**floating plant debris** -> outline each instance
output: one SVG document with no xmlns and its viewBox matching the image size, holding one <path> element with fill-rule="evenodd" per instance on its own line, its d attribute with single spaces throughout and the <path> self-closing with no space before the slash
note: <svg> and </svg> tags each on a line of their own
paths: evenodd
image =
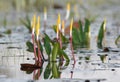
<svg viewBox="0 0 120 82">
<path fill-rule="evenodd" d="M 20 47 L 7 47 L 7 49 L 23 49 Z"/>
</svg>

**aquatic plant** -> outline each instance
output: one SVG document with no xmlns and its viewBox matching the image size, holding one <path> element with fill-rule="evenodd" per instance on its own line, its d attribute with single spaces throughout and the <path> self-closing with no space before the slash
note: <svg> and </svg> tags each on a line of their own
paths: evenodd
<svg viewBox="0 0 120 82">
<path fill-rule="evenodd" d="M 20 18 L 20 21 L 28 30 L 30 34 L 32 31 L 31 27 L 32 29 L 31 25 L 31 21 L 28 15 L 25 15 L 27 16 L 23 19 Z"/>
<path fill-rule="evenodd" d="M 102 55 L 98 54 L 99 57 L 100 55 L 100 61 L 101 59 L 102 63 L 106 63 L 105 62 L 107 55 L 108 54 L 104 54 Z"/>
<path fill-rule="evenodd" d="M 90 46 L 90 21 L 87 19 L 85 19 L 85 21 L 84 30 L 83 27 L 81 20 L 79 20 L 78 25 L 79 23 L 79 27 L 77 28 L 74 27 L 72 30 L 73 31 L 72 33 L 73 39 L 72 37 L 73 43 L 72 41 L 73 45 L 74 48 L 80 47 L 78 48 L 89 48 Z"/>
<path fill-rule="evenodd" d="M 116 38 L 115 43 L 119 49 L 120 47 L 120 35 Z"/>
<path fill-rule="evenodd" d="M 66 53 L 65 53 L 63 48 L 59 46 L 61 45 L 59 41 L 58 40 L 54 42 L 49 37 L 46 33 L 44 33 L 44 37 L 42 38 L 43 40 L 43 45 L 40 43 L 42 43 L 39 38 L 39 28 L 40 30 L 39 26 L 40 28 L 39 22 L 40 24 L 40 19 L 38 16 L 37 26 L 35 25 L 36 23 L 35 22 L 36 18 L 35 14 L 33 17 L 32 28 L 32 42 L 34 43 L 29 42 L 31 41 L 26 42 L 26 44 L 28 47 L 28 49 L 27 50 L 31 52 L 34 52 L 35 59 L 37 62 L 37 59 L 40 63 L 43 59 L 44 62 L 45 59 L 43 55 L 43 51 L 45 48 L 45 52 L 46 52 L 48 56 L 48 60 L 51 61 L 56 61 L 57 57 L 61 56 L 67 61 L 69 61 L 69 58 Z"/>
<path fill-rule="evenodd" d="M 60 64 L 61 62 L 56 63 L 58 62 L 48 62 L 48 63 L 45 69 L 44 74 L 44 79 L 49 79 L 56 78 L 60 78 L 61 73 L 60 70 L 64 70 L 68 67 L 69 63 L 70 62 L 64 62 L 66 63 L 61 66 Z M 61 67 L 63 68 L 65 69 L 61 69 Z"/>
<path fill-rule="evenodd" d="M 106 20 L 105 18 L 101 25 L 99 31 L 97 39 L 97 44 L 98 48 L 103 48 L 103 40 L 105 36 L 105 32 L 106 24 Z"/>
<path fill-rule="evenodd" d="M 73 19 L 72 18 L 70 25 L 70 41 L 69 39 L 70 43 L 71 52 L 74 60 L 74 64 L 76 62 L 73 50 L 73 43 L 72 45 L 73 40 L 71 39 L 73 39 L 72 34 L 73 23 Z"/>
</svg>

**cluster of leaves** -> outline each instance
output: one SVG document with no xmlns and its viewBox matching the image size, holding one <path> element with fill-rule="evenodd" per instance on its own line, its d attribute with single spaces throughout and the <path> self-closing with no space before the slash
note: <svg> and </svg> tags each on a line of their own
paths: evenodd
<svg viewBox="0 0 120 82">
<path fill-rule="evenodd" d="M 44 55 L 43 52 L 44 49 L 45 51 L 46 52 L 48 56 L 48 60 L 51 61 L 56 61 L 57 57 L 61 56 L 62 55 L 66 61 L 69 61 L 69 57 L 67 55 L 64 51 L 64 49 L 61 49 L 60 46 L 59 42 L 55 41 L 55 42 L 49 38 L 50 37 L 46 34 L 44 34 L 43 42 L 43 46 L 39 40 L 40 45 L 40 49 L 42 54 Z M 34 52 L 34 48 L 33 44 L 29 41 L 27 41 L 26 44 L 28 48 L 27 51 L 32 52 Z M 38 50 L 37 47 L 36 50 Z"/>
<path fill-rule="evenodd" d="M 89 48 L 90 46 L 90 35 L 89 37 L 90 31 L 90 21 L 87 19 L 85 19 L 85 23 L 84 28 L 83 30 L 83 25 L 80 19 L 78 23 L 79 24 L 79 28 L 74 28 L 72 29 L 72 33 L 73 47 L 76 48 L 76 47 L 83 48 Z"/>
</svg>

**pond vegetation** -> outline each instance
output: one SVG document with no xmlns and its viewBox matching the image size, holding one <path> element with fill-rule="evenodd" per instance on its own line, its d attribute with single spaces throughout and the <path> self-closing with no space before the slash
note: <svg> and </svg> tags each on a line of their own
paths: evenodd
<svg viewBox="0 0 120 82">
<path fill-rule="evenodd" d="M 53 12 L 55 11 L 51 10 L 54 16 L 50 15 L 49 15 L 50 10 L 48 10 L 50 6 L 51 5 L 46 5 L 49 3 L 44 3 L 44 1 L 42 0 L 39 4 L 39 0 L 36 0 L 33 2 L 38 11 L 43 11 L 42 14 L 36 13 L 29 15 L 29 13 L 23 18 L 19 18 L 20 23 L 26 28 L 22 29 L 20 28 L 18 29 L 8 28 L 8 22 L 6 17 L 4 17 L 3 23 L 4 29 L 0 31 L 0 39 L 4 41 L 4 42 L 0 42 L 0 43 L 3 47 L 2 48 L 4 49 L 4 45 L 7 45 L 7 50 L 6 52 L 10 55 L 1 55 L 3 66 L 6 60 L 8 61 L 10 60 L 15 63 L 15 59 L 18 58 L 16 61 L 17 61 L 21 58 L 25 59 L 25 62 L 23 59 L 23 61 L 19 63 L 21 71 L 24 72 L 29 75 L 32 75 L 34 81 L 35 80 L 39 80 L 40 78 L 45 79 L 53 79 L 68 78 L 74 80 L 85 82 L 96 82 L 108 81 L 108 77 L 104 77 L 102 74 L 103 70 L 106 74 L 107 71 L 111 72 L 115 71 L 120 67 L 119 63 L 120 47 L 120 35 L 114 36 L 112 35 L 114 38 L 112 42 L 116 45 L 111 47 L 105 45 L 108 39 L 110 41 L 112 40 L 107 38 L 111 36 L 111 32 L 108 31 L 109 27 L 109 21 L 107 18 L 103 20 L 102 17 L 97 26 L 94 22 L 99 20 L 96 20 L 99 15 L 90 16 L 86 16 L 83 18 L 81 17 L 77 19 L 75 19 L 75 11 L 72 15 L 72 11 L 70 3 L 74 5 L 74 1 L 70 1 L 72 2 L 66 4 L 66 7 L 64 12 L 63 13 L 64 5 L 52 4 L 53 8 L 58 12 Z M 21 41 L 18 37 L 16 40 L 15 36 L 18 32 L 18 36 L 25 39 L 19 44 L 17 44 Z M 14 54 L 9 52 L 13 50 L 18 50 L 16 56 L 16 54 L 11 56 L 10 54 Z M 18 6 L 14 3 L 19 4 L 18 0 L 17 1 L 13 1 L 14 5 L 19 10 Z M 96 76 L 91 77 L 92 73 L 95 72 L 99 74 L 93 74 Z M 49 23 L 53 22 L 54 19 L 55 23 L 50 25 L 49 24 Z M 86 7 L 83 6 L 83 10 L 86 11 Z M 22 0 L 24 5 L 27 3 Z M 53 20 L 49 19 L 49 17 L 54 18 Z M 6 38 L 8 38 L 8 42 L 6 41 L 5 43 Z M 40 3 L 42 7 L 38 7 Z M 26 6 L 26 10 L 30 11 L 29 10 Z M 94 49 L 90 48 L 92 47 L 96 47 Z M 2 68 L 0 66 L 0 72 Z M 24 55 L 21 55 L 21 51 L 22 53 Z M 31 4 L 31 1 L 28 3 Z M 29 4 L 28 6 L 31 8 Z M 93 28 L 93 26 L 95 27 L 97 28 Z M 77 74 L 76 76 L 74 75 Z"/>
</svg>

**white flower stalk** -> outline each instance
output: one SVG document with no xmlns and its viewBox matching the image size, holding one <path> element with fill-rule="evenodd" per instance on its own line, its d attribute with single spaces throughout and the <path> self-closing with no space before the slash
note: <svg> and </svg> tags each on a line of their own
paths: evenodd
<svg viewBox="0 0 120 82">
<path fill-rule="evenodd" d="M 70 15 L 70 3 L 68 3 L 67 6 L 66 15 L 65 20 L 68 20 Z"/>
<path fill-rule="evenodd" d="M 64 36 L 64 30 L 65 26 L 64 23 L 64 19 L 62 22 L 62 33 Z"/>
<path fill-rule="evenodd" d="M 47 21 L 47 10 L 45 6 L 44 9 L 44 21 Z"/>
</svg>

